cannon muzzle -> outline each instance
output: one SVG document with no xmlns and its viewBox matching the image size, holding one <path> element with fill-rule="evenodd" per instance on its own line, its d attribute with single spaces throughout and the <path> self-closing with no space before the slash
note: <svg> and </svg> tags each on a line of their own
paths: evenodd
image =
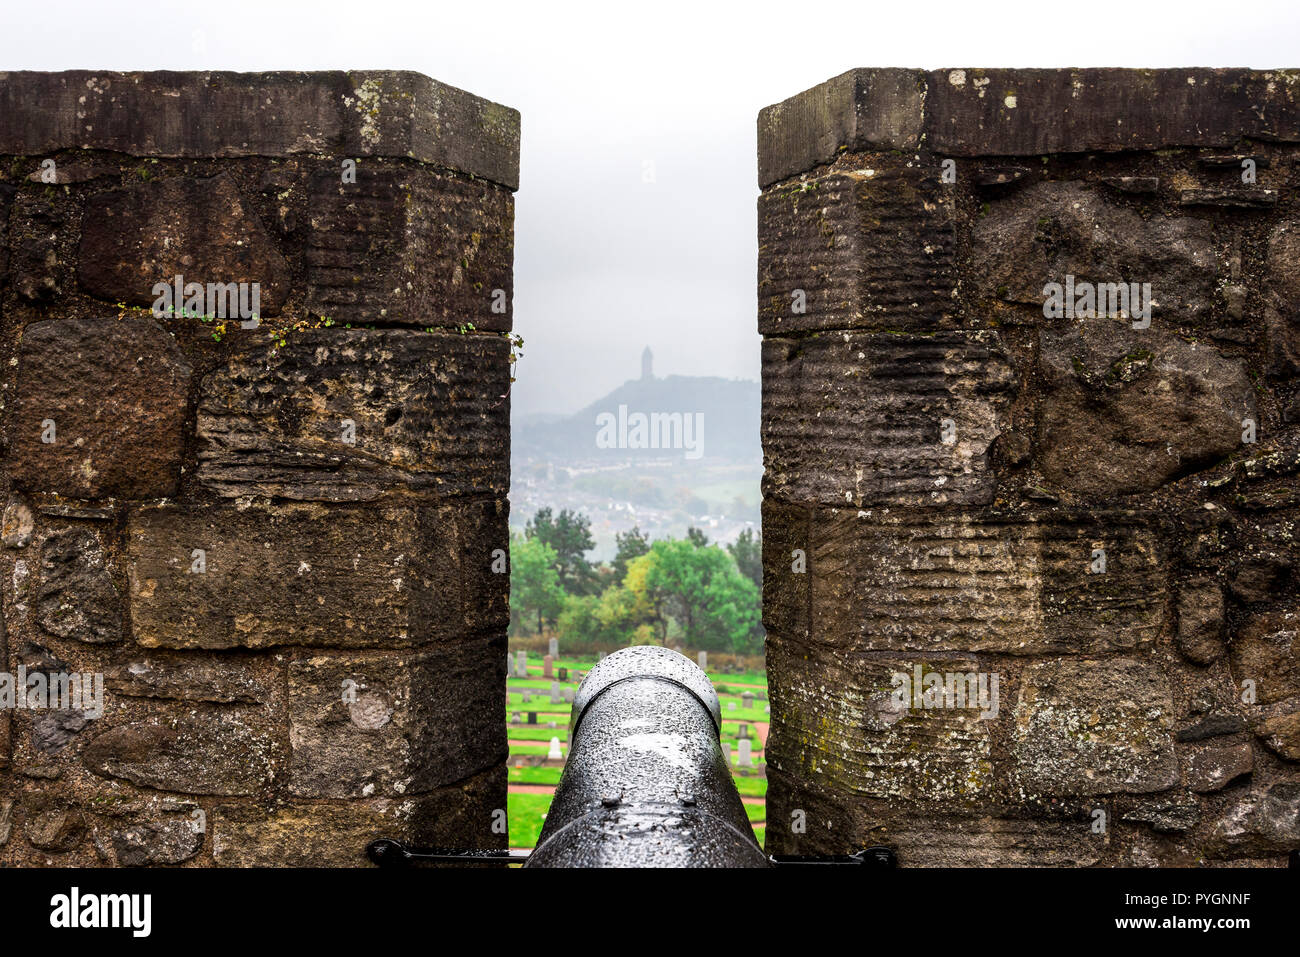
<svg viewBox="0 0 1300 957">
<path fill-rule="evenodd" d="M 769 863 L 756 840 L 720 745 L 721 712 L 717 696 L 705 673 L 680 653 L 654 645 L 622 649 L 599 662 L 582 682 L 571 709 L 570 752 L 537 845 L 525 867 L 765 867 Z"/>
</svg>

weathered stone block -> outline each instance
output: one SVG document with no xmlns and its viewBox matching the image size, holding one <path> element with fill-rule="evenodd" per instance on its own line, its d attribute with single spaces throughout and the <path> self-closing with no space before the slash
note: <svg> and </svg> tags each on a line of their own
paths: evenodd
<svg viewBox="0 0 1300 957">
<path fill-rule="evenodd" d="M 173 494 L 178 481 L 190 370 L 174 340 L 153 320 L 75 319 L 31 323 L 24 332 L 18 357 L 17 395 L 7 425 L 10 448 L 10 476 L 20 488 L 81 498 L 150 498 Z"/>
<path fill-rule="evenodd" d="M 759 184 L 761 188 L 839 157 L 841 150 L 913 150 L 920 144 L 923 128 L 922 114 L 925 92 L 925 74 L 913 69 L 854 69 L 777 104 L 763 108 L 758 117 L 758 156 Z"/>
<path fill-rule="evenodd" d="M 320 170 L 313 176 L 310 189 L 310 231 L 306 256 L 309 309 L 339 322 L 396 324 L 415 327 L 472 325 L 481 330 L 507 331 L 512 322 L 513 200 L 509 192 L 486 181 L 469 179 L 425 168 L 372 166 L 360 164 L 355 183 L 342 183 L 337 169 Z"/>
<path fill-rule="evenodd" d="M 1047 796 L 1158 792 L 1178 784 L 1178 765 L 1169 728 L 1173 713 L 1167 677 L 1157 663 L 1136 659 L 1060 660 L 1031 663 L 1023 676 L 1021 696 L 1015 708 L 1012 749 L 1016 764 L 1015 777 L 1028 796 Z"/>
<path fill-rule="evenodd" d="M 1105 836 L 1093 833 L 1087 809 L 1063 807 L 1047 818 L 995 813 L 937 813 L 908 801 L 884 801 L 818 789 L 802 778 L 769 765 L 765 848 L 768 853 L 824 855 L 850 853 L 873 844 L 893 847 L 901 867 L 979 867 L 1002 866 L 1040 867 L 1091 866 L 1101 862 L 1108 843 Z"/>
<path fill-rule="evenodd" d="M 78 809 L 56 805 L 38 809 L 34 808 L 28 813 L 23 832 L 27 840 L 36 848 L 53 853 L 60 853 L 72 850 L 83 840 L 87 830 L 85 817 Z"/>
<path fill-rule="evenodd" d="M 35 712 L 30 720 L 30 737 L 32 748 L 37 752 L 47 754 L 57 753 L 65 747 L 87 728 L 90 723 L 84 712 L 70 709 Z"/>
<path fill-rule="evenodd" d="M 494 576 L 492 601 L 484 601 L 483 568 L 490 568 L 492 549 L 504 542 L 504 510 L 470 509 L 453 507 L 390 507 L 378 510 L 288 504 L 261 509 L 161 507 L 134 511 L 129 518 L 126 556 L 132 597 L 132 622 L 135 641 L 146 647 L 194 648 L 267 647 L 287 644 L 343 647 L 408 646 L 498 627 L 506 621 L 504 576 Z M 204 571 L 196 572 L 196 549 L 203 552 Z"/>
<path fill-rule="evenodd" d="M 35 517 L 29 505 L 19 497 L 10 497 L 3 514 L 3 527 L 0 533 L 0 542 L 4 547 L 18 549 L 24 548 L 31 542 L 35 527 Z"/>
<path fill-rule="evenodd" d="M 229 175 L 223 173 L 209 178 L 175 177 L 98 193 L 86 202 L 78 264 L 80 284 L 91 294 L 106 300 L 152 307 L 159 298 L 153 287 L 159 282 L 171 286 L 179 275 L 188 284 L 258 284 L 259 315 L 276 315 L 290 294 L 291 278 L 288 265 Z M 249 318 L 237 313 L 241 301 L 223 291 L 227 318 Z M 177 314 L 182 313 L 184 302 L 171 302 Z M 251 313 L 251 292 L 244 299 Z"/>
<path fill-rule="evenodd" d="M 1029 818 L 916 818 L 909 815 L 890 827 L 871 832 L 872 836 L 888 841 L 895 849 L 900 867 L 1023 867 L 1046 868 L 1097 866 L 1106 851 L 1104 840 L 1091 832 L 1085 821 L 1048 821 Z"/>
<path fill-rule="evenodd" d="M 1239 800 L 1228 805 L 1212 827 L 1206 840 L 1205 853 L 1211 857 L 1234 857 L 1278 855 L 1300 848 L 1300 781 L 1283 781 L 1264 788 L 1256 788 Z"/>
<path fill-rule="evenodd" d="M 1200 807 L 1194 795 L 1184 794 L 1162 795 L 1148 799 L 1137 799 L 1132 805 L 1121 812 L 1121 821 L 1149 824 L 1153 830 L 1162 834 L 1183 833 L 1196 826 L 1200 818 Z"/>
<path fill-rule="evenodd" d="M 956 326 L 956 274 L 953 266 L 954 214 L 951 188 L 939 184 L 939 170 L 911 166 L 839 172 L 776 187 L 759 198 L 759 331 L 764 334 L 860 328 L 925 332 Z M 863 164 L 889 164 L 893 161 L 880 156 L 863 158 Z"/>
<path fill-rule="evenodd" d="M 173 865 L 191 859 L 201 851 L 204 838 L 194 820 L 177 815 L 170 818 L 153 818 L 134 821 L 121 827 L 97 829 L 94 836 L 97 850 L 112 866 L 135 867 L 162 864 Z"/>
<path fill-rule="evenodd" d="M 1207 665 L 1221 657 L 1226 651 L 1223 638 L 1225 625 L 1223 592 L 1221 588 L 1211 580 L 1203 579 L 1184 584 L 1179 590 L 1178 601 L 1178 628 L 1176 638 L 1179 649 L 1185 658 L 1199 665 Z"/>
<path fill-rule="evenodd" d="M 251 712 L 224 712 L 191 711 L 180 717 L 168 717 L 118 726 L 98 734 L 82 753 L 85 766 L 106 777 L 123 779 L 139 786 L 187 794 L 253 796 L 269 786 L 277 756 L 275 739 L 266 716 Z"/>
<path fill-rule="evenodd" d="M 989 462 L 989 447 L 1004 425 L 1004 415 L 1017 383 L 1014 371 L 994 332 L 948 332 L 931 335 L 893 335 L 885 333 L 845 333 L 792 340 L 771 338 L 764 341 L 762 426 L 765 463 L 764 492 L 794 502 L 862 506 L 884 504 L 912 505 L 983 504 L 991 501 L 997 481 Z"/>
<path fill-rule="evenodd" d="M 1265 325 L 1269 354 L 1268 371 L 1273 375 L 1293 377 L 1300 373 L 1300 221 L 1290 220 L 1277 225 L 1270 234 L 1267 255 L 1267 297 L 1265 309 Z"/>
<path fill-rule="evenodd" d="M 990 723 L 972 700 L 964 708 L 901 709 L 893 699 L 893 674 L 912 676 L 917 664 L 926 672 L 974 673 L 980 668 L 974 659 L 945 659 L 941 662 L 899 657 L 884 659 L 837 652 L 810 656 L 798 645 L 774 638 L 768 647 L 773 728 L 766 752 L 768 764 L 797 779 L 802 786 L 867 797 L 935 804 L 967 805 L 986 798 L 992 774 Z"/>
<path fill-rule="evenodd" d="M 1281 606 L 1248 615 L 1238 629 L 1230 644 L 1233 679 L 1239 684 L 1247 680 L 1254 681 L 1257 703 L 1267 706 L 1300 694 L 1300 613 L 1295 608 Z"/>
<path fill-rule="evenodd" d="M 152 653 L 134 656 L 124 664 L 113 667 L 105 674 L 105 688 L 122 696 L 192 702 L 197 701 L 221 704 L 268 704 L 274 696 L 276 685 L 283 680 L 282 669 L 271 662 L 233 660 L 227 655 L 168 655 L 164 653 Z"/>
<path fill-rule="evenodd" d="M 1150 648 L 1160 633 L 1165 619 L 1168 561 L 1152 516 L 1134 513 L 1032 513 L 977 510 L 939 513 L 879 512 L 817 509 L 809 524 L 810 632 L 815 643 L 863 651 L 957 651 L 1020 654 L 1089 653 Z M 1106 550 L 1106 572 L 1093 574 L 1093 551 Z"/>
<path fill-rule="evenodd" d="M 1300 761 L 1300 710 L 1272 715 L 1255 726 L 1255 733 L 1268 748 L 1280 757 L 1292 761 Z"/>
<path fill-rule="evenodd" d="M 334 798 L 395 797 L 427 791 L 472 775 L 504 760 L 508 750 L 503 716 L 505 708 L 505 674 L 500 661 L 504 648 L 498 639 L 446 646 L 424 654 L 379 657 L 319 656 L 295 661 L 289 667 L 289 712 L 292 755 L 289 788 L 297 796 Z"/>
<path fill-rule="evenodd" d="M 122 611 L 121 598 L 113 582 L 99 534 L 89 528 L 73 527 L 56 531 L 47 536 L 41 547 L 40 578 L 37 594 L 37 620 L 42 629 L 55 636 L 93 643 L 109 643 L 121 640 Z"/>
<path fill-rule="evenodd" d="M 508 487 L 509 407 L 509 344 L 502 337 L 390 330 L 323 329 L 293 333 L 286 345 L 274 350 L 270 342 L 238 355 L 204 380 L 197 421 L 200 481 L 227 497 L 262 495 L 306 500 L 365 501 L 395 490 L 446 495 L 489 493 L 503 498 Z"/>
<path fill-rule="evenodd" d="M 1062 333 L 1042 330 L 1039 367 L 1045 392 L 1038 420 L 1038 463 L 1048 483 L 1095 501 L 1154 490 L 1166 483 L 1204 469 L 1240 448 L 1248 419 L 1258 423 L 1253 386 L 1244 364 L 1224 357 L 1212 347 L 1101 319 Z"/>
<path fill-rule="evenodd" d="M 247 804 L 220 806 L 213 817 L 213 854 L 217 866 L 365 866 L 367 844 L 379 838 L 403 839 L 416 846 L 505 848 L 506 832 L 493 825 L 504 820 L 507 780 L 504 763 L 462 782 L 405 799 L 378 799 L 341 804 L 315 803 L 291 803 L 268 807 Z"/>
<path fill-rule="evenodd" d="M 70 277 L 69 264 L 61 253 L 62 243 L 67 242 L 70 229 L 70 209 L 60 198 L 20 191 L 14 200 L 6 232 L 10 251 L 6 250 L 11 287 L 23 301 L 47 306 L 68 290 Z"/>
<path fill-rule="evenodd" d="M 1069 274 L 1076 284 L 1151 283 L 1152 327 L 1203 319 L 1210 313 L 1220 267 L 1209 222 L 1189 217 L 1143 217 L 1131 209 L 1111 201 L 1103 191 L 1073 182 L 1036 183 L 992 204 L 987 214 L 976 220 L 971 237 L 971 260 L 967 272 L 978 296 L 991 310 L 998 304 L 1011 304 L 1021 309 L 999 313 L 1010 322 L 1023 318 L 1043 319 L 1046 283 L 1065 284 Z"/>
<path fill-rule="evenodd" d="M 410 71 L 235 72 L 123 72 L 77 70 L 52 73 L 18 71 L 0 74 L 0 154 L 39 155 L 65 148 L 109 150 L 135 156 L 214 157 L 312 155 L 405 157 L 489 179 L 513 189 L 518 187 L 519 112 Z"/>
<path fill-rule="evenodd" d="M 833 160 L 843 150 L 871 149 L 912 151 L 922 144 L 940 155 L 999 157 L 1187 147 L 1235 147 L 1243 138 L 1300 141 L 1300 101 L 1291 72 L 1236 69 L 963 69 L 925 71 L 906 69 L 854 69 L 760 112 L 758 127 L 759 185 L 763 187 Z"/>
<path fill-rule="evenodd" d="M 806 507 L 789 505 L 767 496 L 762 502 L 763 624 L 768 634 L 778 634 L 795 641 L 808 641 L 811 618 L 809 556 L 811 552 L 810 516 L 812 511 Z"/>
<path fill-rule="evenodd" d="M 1085 69 L 991 69 L 939 70 L 929 73 L 925 106 L 928 145 L 938 153 L 955 155 L 1034 156 L 1052 153 L 1153 149 L 1175 146 L 1231 147 L 1245 137 L 1300 139 L 1300 101 L 1288 71 L 1256 71 L 1240 69 Z"/>
<path fill-rule="evenodd" d="M 1215 740 L 1181 749 L 1187 787 L 1193 792 L 1206 793 L 1220 790 L 1243 776 L 1251 773 L 1254 768 L 1254 754 L 1249 741 Z"/>
</svg>

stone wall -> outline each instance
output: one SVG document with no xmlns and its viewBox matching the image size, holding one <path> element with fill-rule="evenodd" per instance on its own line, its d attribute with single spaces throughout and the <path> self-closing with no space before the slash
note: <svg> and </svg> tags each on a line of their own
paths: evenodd
<svg viewBox="0 0 1300 957">
<path fill-rule="evenodd" d="M 759 326 L 763 341 L 765 606 L 773 720 L 769 743 L 768 850 L 789 853 L 845 852 L 878 842 L 896 846 L 901 865 L 1281 864 L 1300 843 L 1300 544 L 1300 74 L 1234 70 L 854 70 L 760 113 Z M 919 670 L 924 690 L 929 673 L 998 680 L 997 708 L 929 707 L 898 679 Z M 1088 313 L 1085 284 L 1150 283 L 1148 323 L 1139 298 Z M 1044 309 L 1053 283 L 1074 285 L 1074 313 Z"/>
<path fill-rule="evenodd" d="M 507 508 L 513 200 L 518 170 L 518 113 L 413 73 L 274 73 L 0 73 L 0 386 L 3 390 L 3 671 L 103 676 L 103 708 L 0 709 L 0 864 L 358 864 L 375 836 L 475 847 L 505 847 L 505 669 Z M 224 319 L 183 290 L 168 313 L 154 285 L 193 282 L 258 284 L 259 315 Z"/>
</svg>

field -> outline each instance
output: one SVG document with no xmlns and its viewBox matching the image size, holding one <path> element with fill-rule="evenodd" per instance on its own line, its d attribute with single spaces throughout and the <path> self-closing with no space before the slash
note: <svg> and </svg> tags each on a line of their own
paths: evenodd
<svg viewBox="0 0 1300 957">
<path fill-rule="evenodd" d="M 544 677 L 542 656 L 529 652 L 527 666 L 528 678 L 510 677 L 508 683 L 507 729 L 510 755 L 508 763 L 509 785 L 508 810 L 510 847 L 530 850 L 536 843 L 568 752 L 567 737 L 571 705 L 563 700 L 553 703 L 550 695 L 552 680 L 559 682 L 562 697 L 578 689 L 577 673 L 586 674 L 597 663 L 595 658 L 560 657 L 553 664 L 554 680 Z M 764 752 L 768 729 L 766 673 L 758 672 L 743 674 L 723 674 L 707 670 L 719 698 L 723 716 L 722 742 L 730 748 L 733 776 L 760 844 L 765 834 L 765 806 L 766 784 Z M 754 768 L 737 768 L 739 749 L 739 725 L 748 723 Z M 548 757 L 551 739 L 559 739 L 561 758 Z M 752 707 L 744 708 L 741 696 L 747 691 L 755 695 Z M 529 712 L 536 714 L 536 724 L 529 724 Z M 567 680 L 560 680 L 561 668 L 566 672 Z M 518 712 L 519 724 L 511 719 Z"/>
</svg>

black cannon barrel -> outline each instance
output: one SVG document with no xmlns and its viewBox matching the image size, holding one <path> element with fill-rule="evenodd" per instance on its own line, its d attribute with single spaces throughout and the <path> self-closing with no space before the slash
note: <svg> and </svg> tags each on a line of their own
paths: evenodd
<svg viewBox="0 0 1300 957">
<path fill-rule="evenodd" d="M 765 867 L 769 862 L 757 843 L 720 745 L 721 715 L 718 699 L 705 673 L 679 652 L 657 646 L 636 646 L 618 651 L 599 662 L 581 684 L 572 708 L 569 756 L 536 847 L 525 867 Z"/>
</svg>

